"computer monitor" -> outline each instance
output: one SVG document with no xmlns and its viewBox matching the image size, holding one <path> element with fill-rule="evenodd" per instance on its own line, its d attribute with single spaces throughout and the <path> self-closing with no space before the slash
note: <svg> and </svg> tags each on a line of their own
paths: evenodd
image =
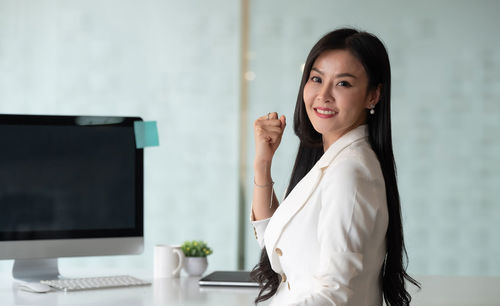
<svg viewBox="0 0 500 306">
<path fill-rule="evenodd" d="M 13 270 L 14 278 L 28 280 L 53 279 L 59 276 L 57 257 L 93 256 L 135 254 L 143 252 L 143 149 L 136 148 L 134 122 L 143 120 L 135 117 L 46 116 L 42 115 L 0 115 L 0 259 L 15 259 Z"/>
</svg>

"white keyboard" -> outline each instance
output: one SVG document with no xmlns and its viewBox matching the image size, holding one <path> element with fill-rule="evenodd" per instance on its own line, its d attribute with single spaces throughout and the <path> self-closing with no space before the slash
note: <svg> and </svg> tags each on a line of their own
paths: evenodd
<svg viewBox="0 0 500 306">
<path fill-rule="evenodd" d="M 66 291 L 89 290 L 94 289 L 113 288 L 122 287 L 141 286 L 150 285 L 151 283 L 131 276 L 125 275 L 115 276 L 98 277 L 84 278 L 64 279 L 48 280 L 44 280 L 40 281 L 41 283 L 60 290 Z"/>
</svg>

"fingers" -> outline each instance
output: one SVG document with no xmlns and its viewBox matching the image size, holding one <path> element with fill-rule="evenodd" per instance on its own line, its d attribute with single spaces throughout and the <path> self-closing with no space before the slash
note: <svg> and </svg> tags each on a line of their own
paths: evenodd
<svg viewBox="0 0 500 306">
<path fill-rule="evenodd" d="M 255 128 L 256 135 L 259 136 L 266 134 L 276 133 L 277 134 L 281 134 L 282 132 L 283 131 L 281 127 L 277 126 L 269 126 L 257 125 Z"/>
<path fill-rule="evenodd" d="M 279 120 L 280 120 L 281 124 L 281 129 L 282 127 L 283 131 L 286 126 L 286 117 L 283 115 L 282 115 Z"/>
<path fill-rule="evenodd" d="M 280 142 L 284 129 L 286 125 L 286 118 L 283 114 L 278 120 L 278 116 L 277 112 L 272 112 L 259 118 L 254 122 L 255 136 L 266 142 L 271 143 Z"/>
<path fill-rule="evenodd" d="M 269 113 L 269 115 L 263 115 L 265 116 L 263 116 L 258 118 L 255 122 L 256 124 L 259 122 L 264 125 L 276 126 L 280 126 L 281 124 L 279 120 L 277 118 L 277 113 Z M 268 116 L 269 116 L 269 120 L 268 117 Z"/>
<path fill-rule="evenodd" d="M 265 115 L 258 118 L 260 120 L 264 120 L 277 119 L 278 117 L 278 116 L 277 112 L 270 112 L 266 114 Z"/>
<path fill-rule="evenodd" d="M 265 161 L 272 161 L 275 152 L 280 145 L 286 123 L 286 119 L 283 115 L 278 118 L 278 112 L 271 112 L 257 119 L 254 123 L 254 131 L 256 150 L 256 160 Z"/>
<path fill-rule="evenodd" d="M 256 125 L 258 121 L 259 122 L 260 122 L 264 125 L 277 126 L 281 126 L 283 129 L 284 127 L 284 123 L 286 123 L 285 118 L 285 117 L 283 114 L 278 120 L 278 115 L 276 112 L 272 112 L 258 118 L 255 122 Z"/>
<path fill-rule="evenodd" d="M 255 135 L 256 141 L 261 142 L 272 144 L 276 144 L 280 142 L 283 133 L 283 129 L 279 126 L 269 126 L 257 124 L 255 127 Z"/>
<path fill-rule="evenodd" d="M 279 127 L 267 127 L 258 126 L 255 130 L 257 135 L 260 136 L 269 134 L 269 135 L 273 134 L 277 134 L 278 135 L 282 134 L 282 129 Z"/>
<path fill-rule="evenodd" d="M 267 120 L 268 119 L 263 120 L 257 119 L 259 120 L 255 121 L 254 126 L 258 126 L 275 127 L 282 127 L 282 123 L 281 121 L 277 119 L 273 119 Z"/>
<path fill-rule="evenodd" d="M 264 143 L 270 144 L 272 145 L 279 144 L 281 141 L 281 134 L 270 133 L 266 133 L 266 134 L 258 138 L 257 139 Z"/>
</svg>

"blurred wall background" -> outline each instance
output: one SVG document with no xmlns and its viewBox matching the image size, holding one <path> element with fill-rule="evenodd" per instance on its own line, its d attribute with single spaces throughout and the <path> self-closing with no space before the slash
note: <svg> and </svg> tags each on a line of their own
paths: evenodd
<svg viewBox="0 0 500 306">
<path fill-rule="evenodd" d="M 159 243 L 180 244 L 185 240 L 205 239 L 216 252 L 209 259 L 213 268 L 236 267 L 237 233 L 237 128 L 239 89 L 239 3 L 235 1 L 217 1 L 95 0 L 70 1 L 48 0 L 34 1 L 0 0 L 0 113 L 120 115 L 140 116 L 158 122 L 160 146 L 145 149 L 145 253 L 139 256 L 97 257 L 60 260 L 61 269 L 67 266 L 152 268 L 154 245 Z M 1 261 L 2 266 L 10 270 L 11 262 Z"/>
<path fill-rule="evenodd" d="M 386 44 L 392 64 L 393 139 L 403 211 L 405 235 L 410 260 L 409 271 L 415 274 L 479 275 L 500 275 L 500 206 L 498 192 L 500 182 L 500 41 L 496 32 L 500 25 L 495 13 L 500 11 L 500 2 L 483 0 L 474 2 L 447 0 L 404 3 L 393 0 L 374 3 L 370 1 L 249 1 L 249 49 L 241 50 L 242 5 L 238 1 L 106 0 L 38 0 L 0 0 L 0 113 L 108 115 L 131 115 L 159 121 L 160 147 L 145 149 L 145 253 L 138 256 L 99 257 L 63 259 L 60 266 L 116 267 L 152 269 L 152 250 L 155 243 L 181 244 L 185 239 L 204 239 L 214 248 L 214 254 L 209 257 L 210 269 L 236 269 L 238 265 L 238 224 L 244 223 L 247 229 L 243 238 L 244 267 L 249 269 L 257 262 L 259 250 L 247 221 L 238 217 L 238 172 L 240 100 L 240 75 L 246 74 L 248 93 L 246 184 L 245 211 L 249 212 L 251 202 L 253 146 L 252 124 L 255 118 L 274 110 L 287 116 L 288 126 L 273 165 L 273 174 L 277 194 L 282 195 L 286 188 L 298 144 L 292 130 L 293 112 L 303 63 L 312 45 L 326 32 L 342 26 L 352 26 L 377 34 Z M 13 261 L 0 261 L 0 272 L 9 273 Z M 248 59 L 248 71 L 241 71 L 240 60 Z"/>
<path fill-rule="evenodd" d="M 424 1 L 418 2 L 382 1 L 324 1 L 316 0 L 303 2 L 253 0 L 251 7 L 250 69 L 254 72 L 254 79 L 250 84 L 250 117 L 255 118 L 273 110 L 286 115 L 288 123 L 283 141 L 273 162 L 273 176 L 278 195 L 285 193 L 298 145 L 292 126 L 294 108 L 301 76 L 301 67 L 314 43 L 326 32 L 341 26 L 353 26 L 376 34 L 386 44 L 391 62 L 392 78 L 392 117 L 393 139 L 402 207 L 406 244 L 410 259 L 409 271 L 416 274 L 476 275 L 500 275 L 500 198 L 497 191 L 500 185 L 500 39 L 496 32 L 500 25 L 496 14 L 500 9 L 500 1 Z M 258 251 L 254 246 L 253 230 L 248 229 L 248 258 L 258 258 Z M 248 165 L 251 170 L 253 155 L 249 155 Z M 251 171 L 246 184 L 252 186 Z M 252 142 L 250 132 L 247 139 Z"/>
</svg>

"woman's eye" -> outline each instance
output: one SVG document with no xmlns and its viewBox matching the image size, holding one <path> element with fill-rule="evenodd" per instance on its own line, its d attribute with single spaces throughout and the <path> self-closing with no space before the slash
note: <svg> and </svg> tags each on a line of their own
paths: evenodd
<svg viewBox="0 0 500 306">
<path fill-rule="evenodd" d="M 340 81 L 340 82 L 336 84 L 339 86 L 346 87 L 350 87 L 351 85 L 349 82 L 345 81 Z"/>
<path fill-rule="evenodd" d="M 321 78 L 320 78 L 317 76 L 312 76 L 311 79 L 311 81 L 320 83 L 321 82 Z"/>
</svg>

